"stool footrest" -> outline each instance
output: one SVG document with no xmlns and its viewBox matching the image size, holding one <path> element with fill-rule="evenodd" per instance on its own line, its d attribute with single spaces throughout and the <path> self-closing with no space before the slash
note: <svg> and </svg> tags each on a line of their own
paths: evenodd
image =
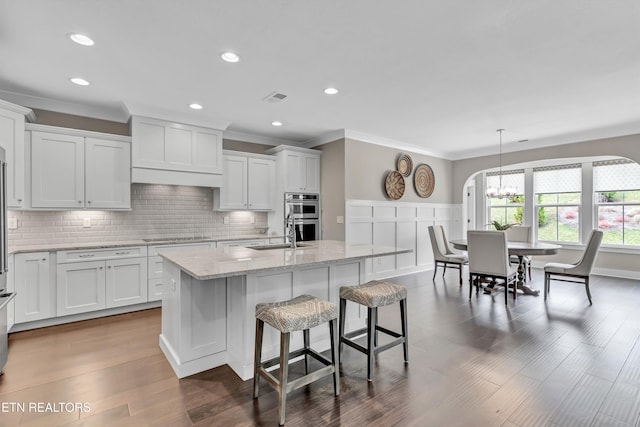
<svg viewBox="0 0 640 427">
<path fill-rule="evenodd" d="M 326 365 L 331 365 L 332 363 L 329 359 L 324 356 L 316 351 L 312 349 L 306 349 L 302 348 L 289 353 L 289 360 L 294 359 L 301 356 L 308 355 L 313 357 L 313 358 Z M 280 361 L 279 355 L 275 357 L 261 362 L 261 365 L 265 370 L 274 366 L 279 365 Z"/>
</svg>

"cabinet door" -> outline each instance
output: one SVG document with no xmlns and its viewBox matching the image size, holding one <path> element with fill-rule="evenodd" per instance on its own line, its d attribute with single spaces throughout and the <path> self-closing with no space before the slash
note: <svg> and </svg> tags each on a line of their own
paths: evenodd
<svg viewBox="0 0 640 427">
<path fill-rule="evenodd" d="M 64 264 L 57 265 L 57 315 L 60 316 L 93 311 L 105 308 L 105 261 L 92 261 L 90 262 L 84 262 Z"/>
<path fill-rule="evenodd" d="M 24 132 L 25 120 L 24 115 L 3 109 L 0 109 L 0 145 L 4 148 L 6 153 L 7 169 L 7 204 L 8 208 L 19 208 L 23 207 L 25 184 L 25 161 Z"/>
<path fill-rule="evenodd" d="M 130 196 L 131 182 L 130 171 L 131 165 L 130 144 L 125 142 L 86 138 L 85 144 L 86 172 L 86 208 L 116 209 L 126 209 L 131 207 L 131 200 Z"/>
<path fill-rule="evenodd" d="M 320 158 L 317 156 L 305 156 L 303 164 L 304 166 L 303 174 L 304 174 L 304 191 L 310 193 L 320 193 Z"/>
<path fill-rule="evenodd" d="M 32 207 L 39 208 L 84 208 L 84 137 L 64 135 L 33 131 L 31 141 L 31 163 Z"/>
<path fill-rule="evenodd" d="M 106 262 L 106 308 L 116 307 L 147 302 L 148 291 L 147 274 L 147 258 L 131 258 L 127 259 L 114 260 Z"/>
<path fill-rule="evenodd" d="M 248 208 L 252 210 L 275 210 L 275 160 L 256 158 L 248 158 Z"/>
<path fill-rule="evenodd" d="M 286 171 L 284 187 L 285 187 L 285 192 L 297 192 L 304 191 L 303 172 L 303 161 L 301 153 L 285 153 L 285 167 Z"/>
<path fill-rule="evenodd" d="M 44 319 L 54 316 L 50 308 L 51 285 L 49 275 L 49 267 L 50 265 L 48 252 L 40 252 L 36 253 L 20 253 L 15 255 L 14 268 L 14 277 L 15 289 L 17 293 L 15 299 L 15 323 L 21 323 Z"/>
<path fill-rule="evenodd" d="M 242 210 L 247 209 L 248 205 L 247 198 L 247 158 L 242 156 L 224 155 L 224 166 L 223 187 L 220 188 L 220 209 L 226 209 L 231 210 L 235 209 Z"/>
</svg>

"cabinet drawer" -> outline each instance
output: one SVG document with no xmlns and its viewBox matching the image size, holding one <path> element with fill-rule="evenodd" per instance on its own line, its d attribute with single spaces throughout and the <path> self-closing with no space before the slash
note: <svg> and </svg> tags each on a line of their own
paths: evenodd
<svg viewBox="0 0 640 427">
<path fill-rule="evenodd" d="M 147 256 L 147 246 L 141 246 L 139 247 L 129 247 L 89 250 L 81 250 L 61 251 L 57 252 L 57 263 L 59 264 L 64 263 L 86 261 L 116 259 L 120 258 L 143 257 Z"/>
<path fill-rule="evenodd" d="M 230 241 L 226 241 L 218 242 L 218 247 L 222 247 L 237 246 L 241 247 L 256 246 L 263 245 L 268 243 L 268 239 L 258 239 L 256 240 L 244 240 Z"/>
<path fill-rule="evenodd" d="M 203 248 L 210 248 L 215 247 L 215 242 L 208 242 L 204 243 L 194 243 L 174 245 L 175 244 L 166 245 L 148 246 L 148 256 L 150 257 L 159 255 L 160 252 L 165 251 L 177 251 L 194 249 Z"/>
</svg>

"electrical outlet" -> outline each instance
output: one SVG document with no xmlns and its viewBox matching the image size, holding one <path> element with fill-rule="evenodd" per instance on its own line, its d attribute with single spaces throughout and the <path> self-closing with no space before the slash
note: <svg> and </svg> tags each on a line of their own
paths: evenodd
<svg viewBox="0 0 640 427">
<path fill-rule="evenodd" d="M 8 223 L 7 225 L 8 229 L 14 230 L 18 228 L 18 225 L 17 218 L 8 218 Z"/>
<path fill-rule="evenodd" d="M 251 224 L 255 224 L 255 217 L 253 216 L 250 217 L 250 222 Z"/>
<path fill-rule="evenodd" d="M 344 217 L 342 216 L 337 216 L 336 222 L 338 223 L 336 224 L 343 224 L 344 222 Z"/>
<path fill-rule="evenodd" d="M 91 226 L 91 218 L 89 217 L 85 217 L 83 220 L 83 228 L 90 228 Z"/>
<path fill-rule="evenodd" d="M 229 216 L 224 216 L 223 219 L 223 224 L 228 225 L 229 223 Z"/>
</svg>

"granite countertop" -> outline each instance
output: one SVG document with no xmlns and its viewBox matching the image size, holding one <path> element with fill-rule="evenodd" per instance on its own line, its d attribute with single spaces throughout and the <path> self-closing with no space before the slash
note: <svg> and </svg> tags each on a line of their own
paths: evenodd
<svg viewBox="0 0 640 427">
<path fill-rule="evenodd" d="M 132 246 L 153 246 L 183 244 L 213 242 L 234 241 L 285 238 L 281 235 L 254 234 L 256 235 L 249 235 L 225 237 L 197 238 L 163 238 L 148 240 L 142 239 L 122 241 L 110 241 L 79 243 L 60 243 L 25 245 L 12 245 L 10 241 L 8 253 L 12 254 L 30 252 L 46 252 L 51 251 L 74 250 L 112 248 Z"/>
<path fill-rule="evenodd" d="M 163 258 L 174 263 L 184 271 L 198 280 L 204 280 L 242 275 L 264 271 L 285 270 L 300 266 L 324 265 L 346 260 L 354 260 L 394 254 L 411 253 L 413 249 L 400 249 L 388 246 L 377 246 L 365 244 L 350 244 L 340 241 L 322 240 L 301 243 L 306 246 L 295 249 L 286 248 L 259 250 L 249 247 L 226 247 L 214 249 L 196 249 L 184 251 L 167 251 L 160 254 Z"/>
</svg>

